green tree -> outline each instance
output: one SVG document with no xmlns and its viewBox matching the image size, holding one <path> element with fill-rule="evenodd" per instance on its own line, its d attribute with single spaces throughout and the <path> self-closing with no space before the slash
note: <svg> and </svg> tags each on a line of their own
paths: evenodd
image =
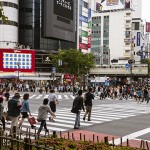
<svg viewBox="0 0 150 150">
<path fill-rule="evenodd" d="M 5 16 L 4 13 L 2 3 L 0 1 L 0 20 L 1 18 L 3 22 L 6 23 L 8 19 L 9 18 Z"/>
<path fill-rule="evenodd" d="M 52 64 L 58 69 L 56 70 L 62 73 L 68 73 L 68 74 L 76 76 L 78 79 L 82 77 L 84 75 L 88 73 L 89 73 L 90 69 L 94 68 L 94 55 L 92 53 L 84 54 L 78 50 L 76 49 L 70 49 L 66 50 L 59 50 L 58 54 L 56 55 L 52 55 Z M 58 61 L 60 60 L 62 61 L 62 65 L 59 65 Z"/>
<path fill-rule="evenodd" d="M 146 58 L 148 59 L 142 59 L 141 62 L 142 63 L 148 64 L 148 75 L 150 75 L 150 59 Z"/>
</svg>

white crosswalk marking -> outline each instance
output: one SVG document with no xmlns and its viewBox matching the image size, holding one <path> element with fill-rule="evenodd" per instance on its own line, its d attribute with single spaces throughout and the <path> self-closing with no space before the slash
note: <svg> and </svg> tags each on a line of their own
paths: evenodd
<svg viewBox="0 0 150 150">
<path fill-rule="evenodd" d="M 65 99 L 69 99 L 68 95 L 64 95 Z"/>
<path fill-rule="evenodd" d="M 33 95 L 29 97 L 31 98 L 29 99 L 31 99 L 37 95 Z"/>
<path fill-rule="evenodd" d="M 58 99 L 62 99 L 62 96 L 61 95 L 57 95 Z"/>
<path fill-rule="evenodd" d="M 49 95 L 45 95 L 44 98 L 48 98 Z"/>
<path fill-rule="evenodd" d="M 34 99 L 39 99 L 44 95 L 39 95 L 39 96 Z"/>
<path fill-rule="evenodd" d="M 126 118 L 139 115 L 145 113 L 150 113 L 149 105 L 144 104 L 142 105 L 138 105 L 138 107 L 135 106 L 137 105 L 135 102 L 131 101 L 128 103 L 109 104 L 104 104 L 93 106 L 92 110 L 91 121 L 87 121 L 87 116 L 85 121 L 83 121 L 83 117 L 84 113 L 82 110 L 80 117 L 81 118 L 80 121 L 81 128 L 84 127 L 90 126 L 94 124 L 117 120 Z M 51 135 L 53 130 L 58 132 L 61 131 L 66 131 L 73 128 L 74 127 L 75 119 L 75 114 L 74 114 L 70 112 L 70 108 L 63 108 L 56 111 L 56 115 L 55 122 L 50 122 L 47 118 L 47 126 L 50 131 Z M 26 132 L 27 128 L 30 128 L 30 124 L 29 124 L 27 119 L 26 118 L 21 129 Z M 36 127 L 36 129 L 38 129 L 41 123 L 37 122 Z M 37 117 L 37 112 L 33 113 L 32 114 L 36 119 Z M 30 132 L 33 134 L 36 132 L 32 128 Z M 6 125 L 6 129 L 10 129 L 10 125 Z M 45 134 L 44 128 L 43 131 L 41 133 L 42 135 L 46 135 Z M 41 97 L 41 95 L 38 96 Z"/>
</svg>

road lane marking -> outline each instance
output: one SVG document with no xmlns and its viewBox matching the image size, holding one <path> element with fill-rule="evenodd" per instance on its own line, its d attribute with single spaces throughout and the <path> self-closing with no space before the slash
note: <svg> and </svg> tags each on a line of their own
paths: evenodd
<svg viewBox="0 0 150 150">
<path fill-rule="evenodd" d="M 148 133 L 150 133 L 150 128 L 146 128 L 146 129 L 141 130 L 130 134 L 122 137 L 122 142 L 126 142 L 128 140 L 126 139 L 131 140 L 132 140 L 136 138 L 137 137 L 139 137 Z M 118 138 L 114 140 L 114 144 L 117 145 L 121 144 L 121 142 L 120 138 Z M 113 141 L 109 141 L 109 142 L 111 145 Z"/>
</svg>

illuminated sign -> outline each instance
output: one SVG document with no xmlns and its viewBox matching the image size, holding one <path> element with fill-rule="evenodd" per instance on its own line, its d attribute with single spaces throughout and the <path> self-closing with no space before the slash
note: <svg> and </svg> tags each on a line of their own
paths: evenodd
<svg viewBox="0 0 150 150">
<path fill-rule="evenodd" d="M 73 0 L 54 0 L 54 14 L 59 15 L 57 16 L 61 16 L 70 20 L 73 20 Z"/>
<path fill-rule="evenodd" d="M 96 6 L 95 4 L 96 8 L 95 7 L 96 11 L 105 11 L 117 9 L 130 9 L 131 7 L 131 0 L 96 0 Z"/>
<path fill-rule="evenodd" d="M 33 50 L 23 50 L 7 49 L 0 49 L 0 59 L 3 61 L 0 61 L 0 70 L 4 72 L 13 72 L 18 70 L 19 68 L 19 71 L 24 72 L 34 72 L 35 70 L 35 51 Z"/>
</svg>

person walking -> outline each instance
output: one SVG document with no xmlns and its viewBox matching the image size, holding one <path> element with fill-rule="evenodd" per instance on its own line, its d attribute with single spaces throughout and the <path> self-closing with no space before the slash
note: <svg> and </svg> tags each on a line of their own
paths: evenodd
<svg viewBox="0 0 150 150">
<path fill-rule="evenodd" d="M 78 96 L 74 99 L 73 104 L 73 106 L 76 110 L 76 116 L 75 120 L 74 129 L 79 129 L 80 125 L 80 118 L 81 108 L 84 112 L 85 111 L 83 103 L 82 90 L 79 90 L 78 92 Z"/>
<path fill-rule="evenodd" d="M 3 97 L 0 97 L 0 119 L 2 123 L 3 127 L 4 132 L 5 130 L 5 119 L 3 115 L 4 106 L 3 105 Z"/>
<path fill-rule="evenodd" d="M 87 90 L 89 91 L 85 94 L 85 105 L 86 111 L 83 118 L 84 122 L 87 114 L 88 116 L 88 121 L 91 121 L 91 117 L 92 105 L 92 101 L 94 98 L 94 96 L 92 92 L 92 88 L 91 87 Z"/>
<path fill-rule="evenodd" d="M 20 111 L 21 105 L 20 100 L 19 102 L 20 97 L 19 93 L 15 93 L 14 97 L 8 101 L 8 116 L 10 117 L 11 121 L 11 130 L 10 134 L 16 134 L 17 133 L 18 123 L 18 119 L 20 115 Z M 13 130 L 14 127 L 16 127 L 16 131 Z"/>
<path fill-rule="evenodd" d="M 55 115 L 56 109 L 56 105 L 58 105 L 58 103 L 59 103 L 56 95 L 54 90 L 52 88 L 50 91 L 49 97 L 48 95 L 49 105 L 51 110 Z M 54 119 L 54 115 L 50 117 L 49 116 L 49 120 L 53 122 L 55 122 Z"/>
<path fill-rule="evenodd" d="M 48 116 L 48 112 L 49 113 L 54 117 L 55 117 L 55 114 L 53 113 L 48 105 L 48 101 L 49 101 L 46 97 L 43 101 L 43 105 L 39 107 L 38 112 L 37 120 L 42 123 L 40 125 L 40 126 L 38 130 L 37 134 L 40 135 L 40 133 L 44 126 L 45 131 L 48 132 L 50 131 L 47 129 L 46 121 Z"/>
<path fill-rule="evenodd" d="M 19 129 L 21 127 L 23 123 L 25 118 L 28 118 L 28 120 L 30 115 L 31 117 L 31 114 L 29 104 L 29 95 L 27 92 L 25 95 L 24 93 L 22 104 L 21 111 L 21 115 L 22 115 L 21 119 L 19 123 Z M 33 125 L 31 125 L 32 130 L 35 126 Z"/>
</svg>

